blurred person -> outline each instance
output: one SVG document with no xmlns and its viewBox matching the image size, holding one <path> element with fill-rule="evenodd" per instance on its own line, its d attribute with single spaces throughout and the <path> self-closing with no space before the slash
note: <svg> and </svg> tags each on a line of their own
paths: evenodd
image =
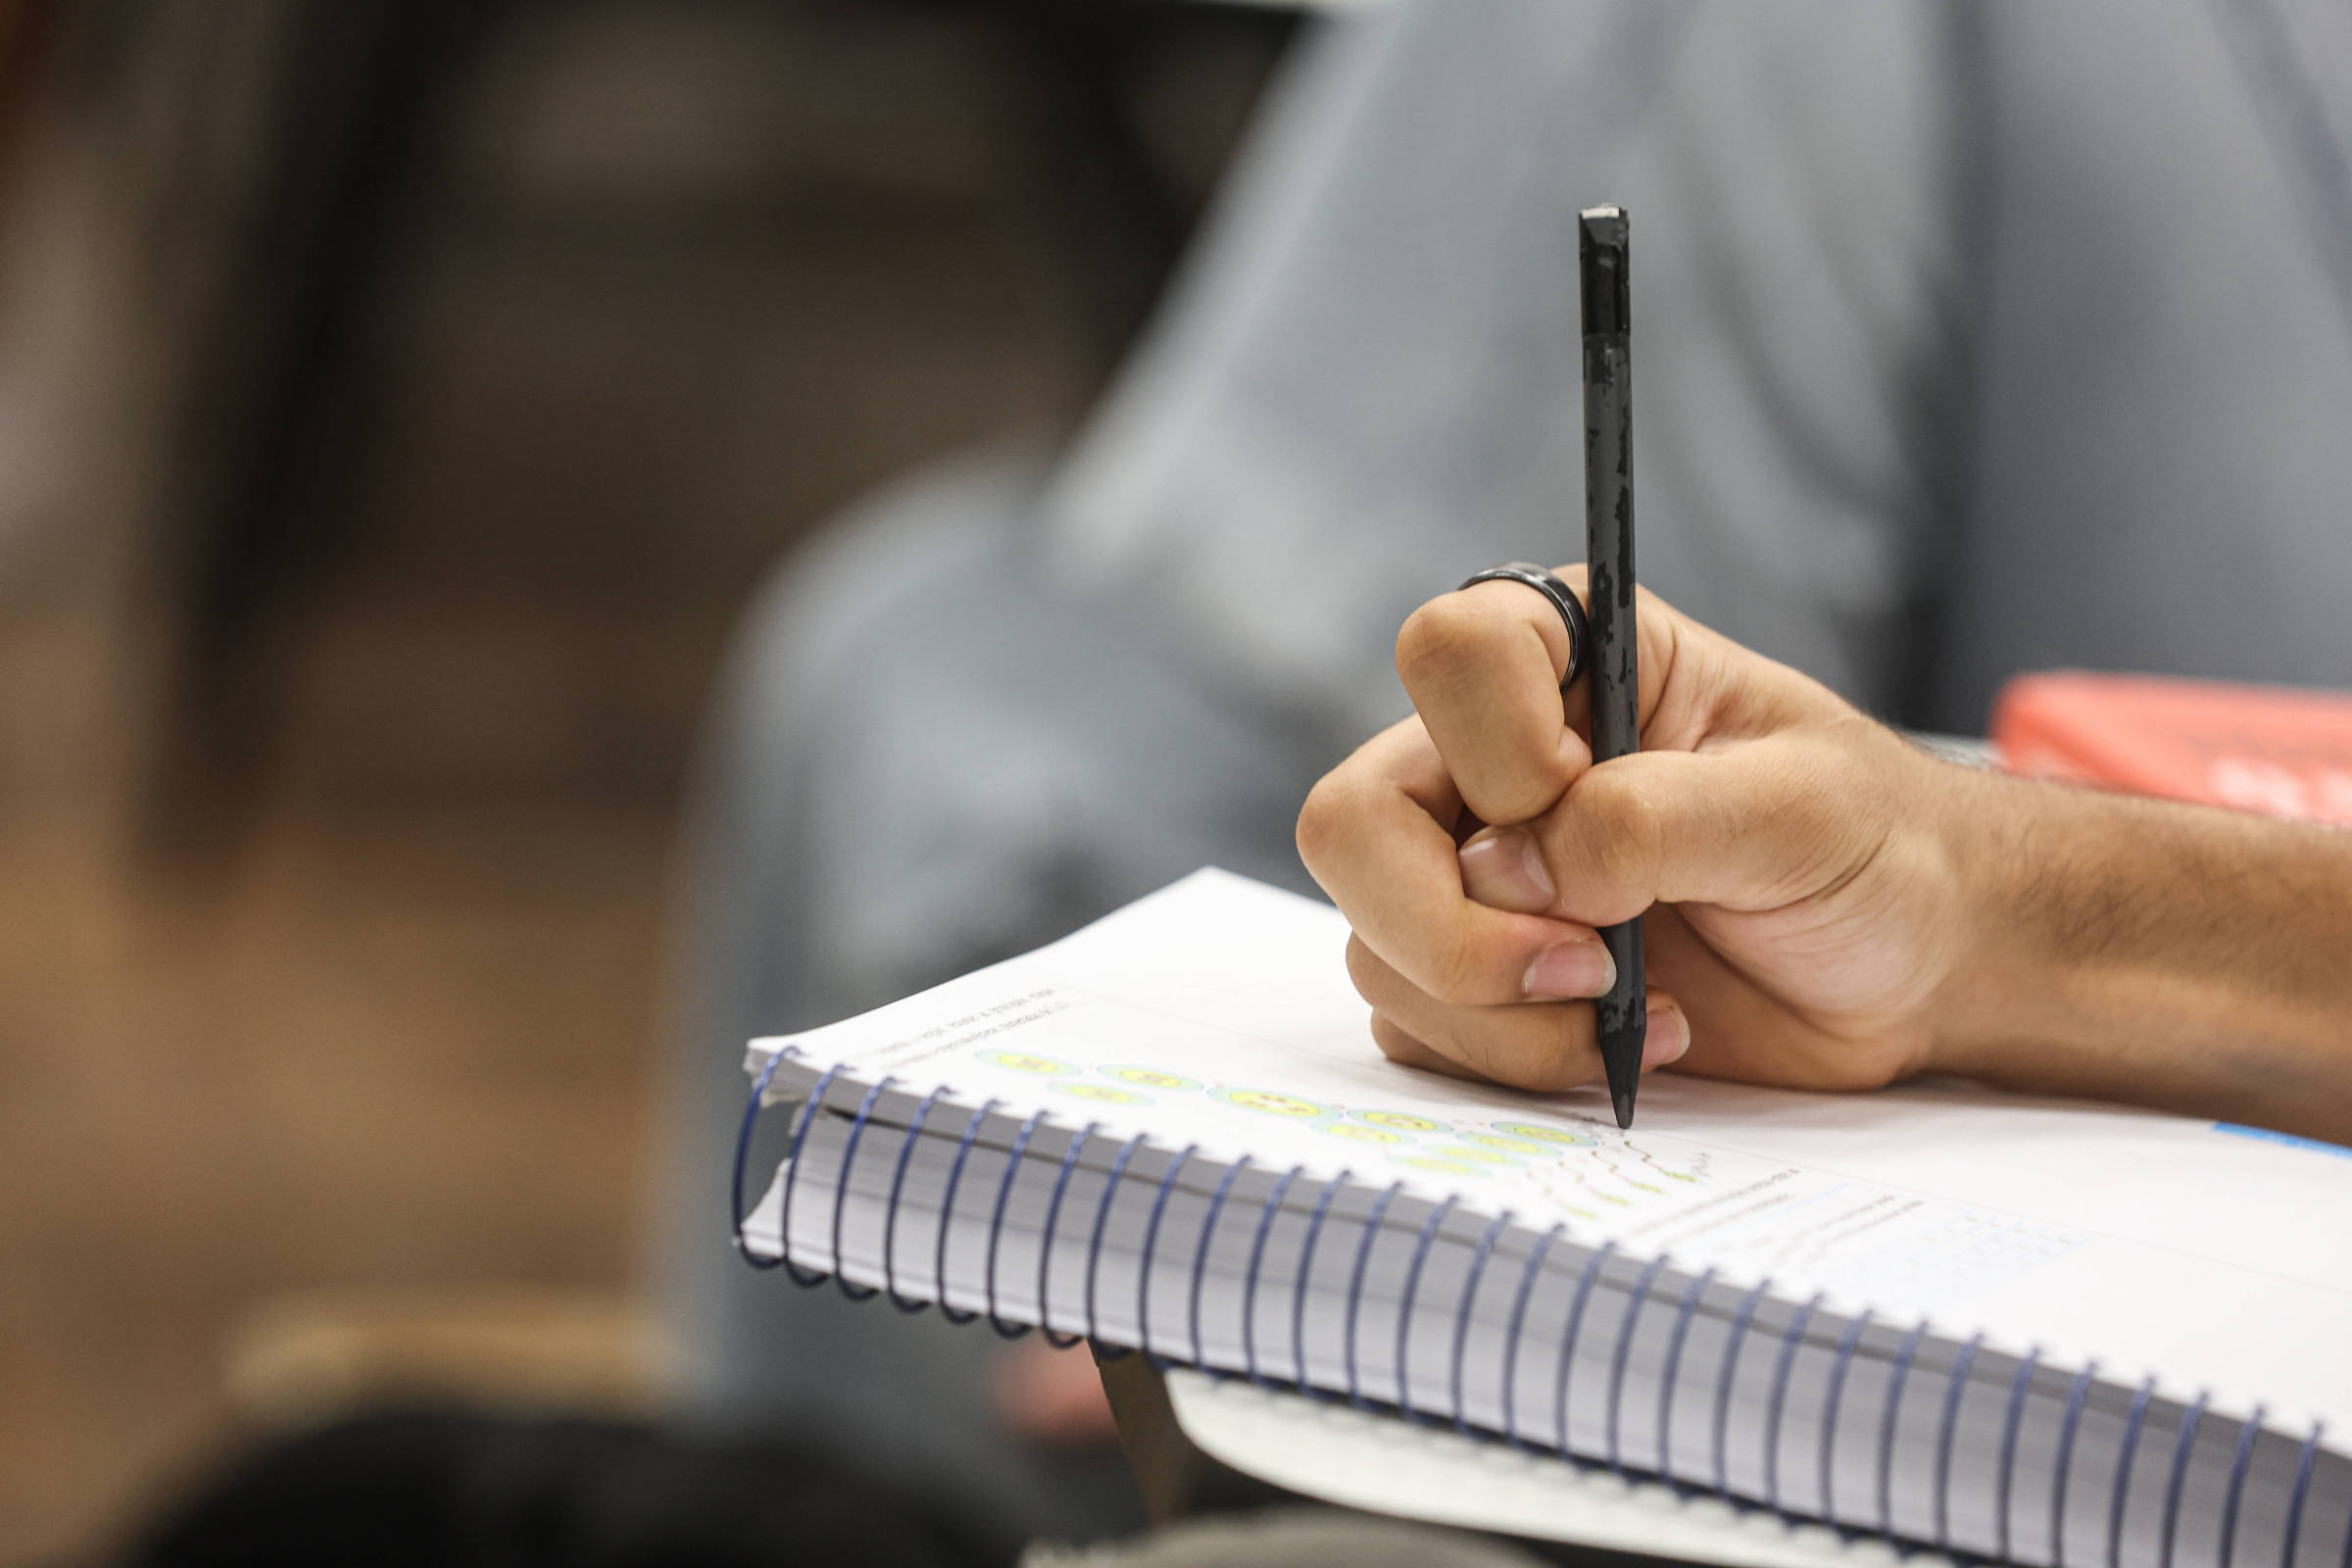
<svg viewBox="0 0 2352 1568">
<path fill-rule="evenodd" d="M 745 1095 L 743 1041 L 845 1015 L 1053 937 L 1205 862 L 1304 890 L 1291 826 L 1314 780 L 1407 706 L 1389 660 L 1393 629 L 1428 595 L 1499 559 L 1556 559 L 1580 527 L 1582 487 L 1574 211 L 1622 201 L 1637 221 L 1642 578 L 1689 614 L 1871 710 L 1919 726 L 1975 731 L 2003 678 L 2053 663 L 2337 685 L 2352 683 L 2352 539 L 2341 514 L 2352 477 L 2352 17 L 2309 0 L 2050 8 L 1955 0 L 1741 5 L 1423 0 L 1328 25 L 1297 54 L 1173 298 L 1076 448 L 1054 467 L 996 455 L 945 466 L 867 502 L 788 565 L 751 611 L 717 715 L 699 808 L 672 1117 L 674 1184 L 662 1223 L 677 1331 L 702 1356 L 700 1406 L 713 1420 L 819 1427 L 844 1447 L 963 1477 L 1029 1528 L 1083 1532 L 1117 1510 L 1012 1439 L 989 1380 L 990 1340 L 751 1273 L 724 1249 L 716 1193 Z"/>
</svg>

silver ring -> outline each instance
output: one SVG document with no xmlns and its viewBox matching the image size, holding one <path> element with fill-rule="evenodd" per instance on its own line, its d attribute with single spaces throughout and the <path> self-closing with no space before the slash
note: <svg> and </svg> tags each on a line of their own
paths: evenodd
<svg viewBox="0 0 2352 1568">
<path fill-rule="evenodd" d="M 1514 562 L 1492 566 L 1467 577 L 1456 591 L 1487 581 L 1501 580 L 1516 582 L 1537 590 L 1551 602 L 1566 626 L 1570 643 L 1569 659 L 1559 684 L 1564 692 L 1584 668 L 1590 629 L 1586 610 L 1571 588 L 1552 572 L 1537 564 Z"/>
</svg>

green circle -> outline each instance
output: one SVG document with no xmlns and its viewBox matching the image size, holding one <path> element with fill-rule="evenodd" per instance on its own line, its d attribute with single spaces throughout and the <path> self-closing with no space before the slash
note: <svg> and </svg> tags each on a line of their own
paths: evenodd
<svg viewBox="0 0 2352 1568">
<path fill-rule="evenodd" d="M 1129 1085 L 1174 1093 L 1197 1092 L 1202 1087 L 1200 1083 L 1179 1075 L 1152 1068 L 1123 1065 L 1098 1065 L 1096 1071 Z"/>
<path fill-rule="evenodd" d="M 1059 1083 L 1051 1086 L 1055 1092 L 1100 1102 L 1127 1105 L 1150 1105 L 1154 1102 L 1148 1097 L 1125 1090 L 1089 1082 Z"/>
<path fill-rule="evenodd" d="M 1441 1133 L 1450 1130 L 1446 1123 L 1415 1114 L 1384 1110 L 1355 1110 L 1348 1113 L 1352 1118 L 1396 1131 L 1421 1133 Z"/>
<path fill-rule="evenodd" d="M 1462 1142 L 1512 1154 L 1527 1156 L 1544 1156 L 1551 1152 L 1544 1144 L 1521 1138 L 1492 1133 L 1471 1131 L 1458 1134 Z"/>
<path fill-rule="evenodd" d="M 1397 1145 L 1410 1143 L 1405 1135 L 1383 1127 L 1371 1126 L 1348 1122 L 1333 1122 L 1321 1128 L 1328 1135 L 1362 1143 Z"/>
<path fill-rule="evenodd" d="M 1460 1176 L 1475 1176 L 1483 1173 L 1481 1167 L 1452 1160 L 1417 1155 L 1395 1156 L 1394 1163 L 1414 1169 Z"/>
<path fill-rule="evenodd" d="M 1058 1059 L 1030 1053 L 1003 1050 L 979 1052 L 978 1060 L 1012 1071 L 1044 1076 L 1075 1076 L 1083 1070 L 1078 1066 Z"/>
<path fill-rule="evenodd" d="M 1221 1088 L 1211 1092 L 1213 1098 L 1242 1108 L 1288 1119 L 1303 1120 L 1331 1116 L 1333 1112 L 1330 1108 L 1312 1101 L 1272 1091 L 1238 1088 Z"/>
<path fill-rule="evenodd" d="M 1589 1133 L 1579 1130 L 1524 1121 L 1498 1121 L 1491 1124 L 1495 1131 L 1512 1136 L 1564 1147 L 1589 1148 L 1598 1147 L 1598 1140 Z"/>
</svg>

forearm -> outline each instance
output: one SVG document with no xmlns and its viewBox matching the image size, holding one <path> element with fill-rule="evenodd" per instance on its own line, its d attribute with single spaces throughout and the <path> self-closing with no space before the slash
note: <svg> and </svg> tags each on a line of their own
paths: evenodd
<svg viewBox="0 0 2352 1568">
<path fill-rule="evenodd" d="M 1972 947 L 1940 999 L 1933 1066 L 2024 1090 L 2096 1096 L 2352 1143 L 2352 833 L 2216 810 L 1985 776 L 1954 781 L 1950 835 L 1956 872 L 1972 914 Z"/>
</svg>

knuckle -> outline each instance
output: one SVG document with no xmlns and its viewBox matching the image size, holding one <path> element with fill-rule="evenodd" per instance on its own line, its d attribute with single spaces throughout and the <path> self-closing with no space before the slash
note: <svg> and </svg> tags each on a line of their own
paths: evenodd
<svg viewBox="0 0 2352 1568">
<path fill-rule="evenodd" d="M 1458 668 L 1481 658 L 1489 640 L 1485 618 L 1450 595 L 1424 604 L 1407 618 L 1396 641 L 1396 670 L 1408 684 Z"/>
<path fill-rule="evenodd" d="M 1613 889 L 1644 888 L 1659 863 L 1666 827 L 1657 804 L 1636 782 L 1603 766 L 1588 774 L 1576 788 L 1576 808 L 1587 828 L 1588 858 L 1593 872 Z"/>
<path fill-rule="evenodd" d="M 1532 1092 L 1557 1093 L 1583 1086 L 1600 1076 L 1600 1065 L 1593 1041 L 1593 1006 L 1582 1003 L 1557 1004 L 1552 1013 L 1553 1024 L 1540 1048 L 1529 1053 L 1515 1086 Z"/>
<path fill-rule="evenodd" d="M 1350 791 L 1336 772 L 1325 776 L 1310 791 L 1300 808 L 1295 835 L 1297 848 L 1306 868 L 1317 874 L 1331 864 L 1348 835 Z"/>
<path fill-rule="evenodd" d="M 1483 978 L 1483 963 L 1471 945 L 1456 936 L 1439 941 L 1429 955 L 1427 979 L 1431 995 L 1440 1001 L 1458 1004 L 1474 1000 Z"/>
</svg>

